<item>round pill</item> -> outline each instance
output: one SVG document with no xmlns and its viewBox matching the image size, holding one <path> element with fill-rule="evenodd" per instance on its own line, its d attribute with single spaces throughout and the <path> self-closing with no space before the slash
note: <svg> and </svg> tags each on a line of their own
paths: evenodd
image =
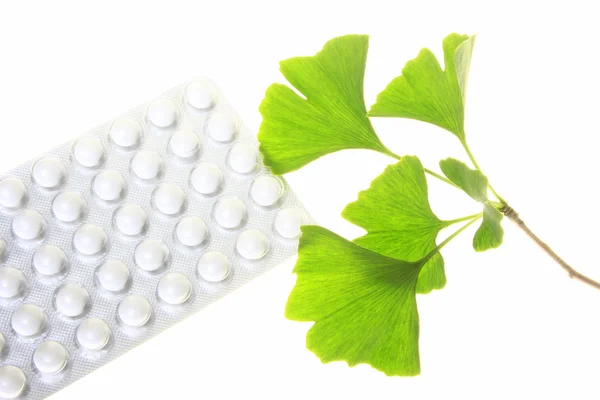
<svg viewBox="0 0 600 400">
<path fill-rule="evenodd" d="M 202 80 L 194 80 L 187 85 L 185 89 L 185 97 L 188 104 L 197 109 L 204 110 L 210 108 L 214 104 L 215 92 L 213 85 L 206 81 Z"/>
<path fill-rule="evenodd" d="M 231 169 L 236 172 L 242 174 L 247 174 L 253 172 L 256 168 L 259 160 L 258 153 L 255 147 L 244 143 L 236 143 L 231 148 L 228 155 L 228 163 Z"/>
<path fill-rule="evenodd" d="M 67 173 L 66 169 L 59 159 L 51 157 L 47 157 L 39 160 L 34 165 L 32 171 L 32 176 L 34 181 L 43 188 L 52 189 L 59 187 L 65 182 Z"/>
<path fill-rule="evenodd" d="M 11 325 L 13 330 L 16 334 L 25 338 L 34 338 L 40 336 L 47 328 L 48 322 L 48 318 L 44 310 L 39 306 L 31 304 L 21 304 L 13 313 L 11 319 Z"/>
<path fill-rule="evenodd" d="M 101 199 L 108 202 L 114 202 L 119 200 L 124 197 L 126 189 L 126 183 L 122 175 L 118 172 L 114 170 L 104 170 L 95 176 L 92 183 L 92 192 Z"/>
<path fill-rule="evenodd" d="M 20 397 L 25 392 L 27 385 L 27 377 L 21 369 L 12 365 L 5 365 L 0 367 L 0 398 L 5 399 L 15 399 Z"/>
<path fill-rule="evenodd" d="M 248 229 L 241 233 L 236 240 L 236 251 L 244 258 L 250 260 L 257 260 L 263 257 L 267 254 L 269 247 L 269 241 L 265 234 L 255 229 Z"/>
<path fill-rule="evenodd" d="M 86 212 L 87 204 L 84 198 L 80 193 L 73 191 L 65 191 L 55 197 L 52 203 L 52 210 L 53 214 L 59 221 L 67 223 L 77 222 L 82 219 Z"/>
<path fill-rule="evenodd" d="M 21 271 L 15 268 L 9 266 L 0 268 L 0 298 L 9 300 L 23 297 L 27 290 L 27 279 Z"/>
<path fill-rule="evenodd" d="M 40 247 L 34 254 L 32 263 L 35 271 L 44 276 L 54 276 L 63 274 L 69 268 L 69 261 L 65 252 L 56 246 L 47 244 Z"/>
<path fill-rule="evenodd" d="M 151 123 L 158 127 L 164 128 L 169 126 L 173 124 L 177 117 L 177 108 L 174 102 L 168 99 L 161 98 L 153 101 L 150 105 L 148 109 L 148 117 Z"/>
<path fill-rule="evenodd" d="M 131 171 L 139 178 L 145 180 L 153 180 L 158 178 L 162 175 L 164 168 L 164 163 L 160 155 L 156 151 L 140 150 L 133 158 L 131 162 Z"/>
<path fill-rule="evenodd" d="M 115 120 L 111 126 L 109 135 L 113 143 L 122 148 L 129 149 L 137 146 L 140 142 L 142 134 L 142 128 L 139 123 L 131 119 L 125 118 L 122 118 Z"/>
<path fill-rule="evenodd" d="M 73 156 L 75 159 L 81 166 L 89 168 L 95 168 L 99 166 L 104 162 L 105 152 L 104 148 L 100 141 L 97 138 L 89 136 L 85 136 L 76 140 L 73 146 L 72 151 Z"/>
<path fill-rule="evenodd" d="M 83 224 L 75 233 L 73 239 L 74 248 L 82 255 L 91 256 L 101 253 L 108 246 L 108 238 L 104 229 L 92 224 Z"/>
<path fill-rule="evenodd" d="M 283 186 L 280 180 L 271 176 L 260 176 L 253 182 L 250 190 L 250 194 L 255 203 L 261 206 L 266 207 L 273 206 L 281 197 L 283 193 Z"/>
<path fill-rule="evenodd" d="M 87 311 L 90 299 L 90 295 L 86 289 L 79 285 L 74 283 L 67 283 L 60 286 L 56 291 L 54 297 L 54 305 L 57 311 L 65 316 L 73 318 L 81 316 Z"/>
<path fill-rule="evenodd" d="M 190 183 L 194 190 L 203 195 L 210 195 L 215 193 L 220 189 L 223 178 L 223 173 L 217 165 L 210 163 L 199 163 L 192 171 L 190 175 Z"/>
<path fill-rule="evenodd" d="M 195 156 L 198 152 L 200 148 L 200 141 L 198 135 L 192 131 L 188 129 L 180 129 L 175 132 L 171 137 L 169 141 L 169 147 L 172 153 L 176 156 L 182 158 L 190 158 Z"/>
<path fill-rule="evenodd" d="M 182 219 L 176 226 L 175 231 L 176 236 L 179 242 L 184 245 L 190 247 L 196 247 L 203 243 L 207 234 L 207 228 L 205 222 L 201 218 L 194 216 L 189 216 Z"/>
<path fill-rule="evenodd" d="M 36 348 L 33 354 L 32 362 L 34 367 L 42 374 L 51 375 L 58 374 L 64 370 L 68 363 L 69 355 L 67 349 L 61 343 L 54 341 L 45 341 Z"/>
<path fill-rule="evenodd" d="M 200 259 L 197 265 L 197 272 L 201 278 L 209 282 L 219 282 L 227 278 L 231 270 L 231 262 L 227 256 L 219 252 L 212 251 L 204 254 Z"/>
<path fill-rule="evenodd" d="M 170 216 L 179 214 L 183 209 L 185 202 L 185 193 L 181 187 L 172 183 L 161 183 L 153 193 L 152 198 L 154 207 L 162 213 Z"/>
<path fill-rule="evenodd" d="M 192 287 L 190 280 L 185 276 L 179 273 L 170 273 L 161 278 L 157 287 L 157 294 L 159 298 L 167 304 L 176 305 L 181 304 L 188 300 L 191 295 Z"/>
<path fill-rule="evenodd" d="M 148 216 L 142 207 L 136 204 L 130 204 L 126 204 L 116 210 L 113 218 L 114 224 L 119 231 L 124 234 L 130 236 L 138 235 L 145 231 L 148 223 Z"/>
<path fill-rule="evenodd" d="M 301 236 L 301 227 L 305 222 L 305 217 L 304 212 L 296 208 L 285 208 L 279 211 L 275 219 L 274 226 L 277 233 L 283 237 L 289 239 L 295 239 Z"/>
<path fill-rule="evenodd" d="M 130 271 L 124 263 L 118 260 L 107 260 L 96 269 L 96 278 L 99 285 L 106 290 L 112 292 L 116 293 L 124 291 L 128 286 L 130 282 Z"/>
<path fill-rule="evenodd" d="M 110 328 L 102 319 L 96 318 L 88 318 L 79 325 L 76 330 L 76 341 L 82 348 L 93 351 L 97 351 L 101 350 L 107 346 L 111 338 L 111 332 Z"/>
<path fill-rule="evenodd" d="M 150 319 L 152 315 L 152 307 L 146 298 L 140 295 L 129 295 L 120 302 L 117 309 L 117 314 L 120 320 L 126 325 L 132 327 L 140 327 L 146 324 Z"/>
<path fill-rule="evenodd" d="M 218 199 L 213 210 L 213 217 L 220 226 L 227 229 L 233 229 L 242 225 L 247 215 L 247 210 L 245 205 L 240 199 L 229 197 Z"/>
<path fill-rule="evenodd" d="M 12 230 L 15 236 L 24 240 L 34 240 L 43 236 L 47 229 L 47 225 L 46 221 L 42 215 L 36 211 L 31 209 L 25 209 L 18 213 L 12 220 Z"/>
<path fill-rule="evenodd" d="M 211 113 L 205 124 L 205 129 L 214 140 L 224 143 L 232 141 L 236 135 L 237 127 L 237 123 L 235 117 L 229 113 L 219 111 Z"/>
<path fill-rule="evenodd" d="M 155 272 L 164 269 L 168 264 L 170 257 L 169 249 L 162 241 L 155 239 L 146 239 L 137 246 L 134 252 L 134 259 L 137 266 L 143 270 L 149 272 Z"/>
<path fill-rule="evenodd" d="M 0 205 L 6 208 L 11 209 L 19 208 L 24 204 L 27 197 L 28 190 L 24 183 L 20 180 L 15 178 L 7 178 L 0 181 Z"/>
</svg>

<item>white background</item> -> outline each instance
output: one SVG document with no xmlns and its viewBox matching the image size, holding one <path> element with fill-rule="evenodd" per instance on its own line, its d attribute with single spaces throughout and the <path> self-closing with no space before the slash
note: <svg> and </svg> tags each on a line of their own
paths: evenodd
<svg viewBox="0 0 600 400">
<path fill-rule="evenodd" d="M 571 1 L 555 6 L 548 2 L 413 2 L 253 1 L 234 3 L 215 0 L 208 2 L 99 2 L 95 7 L 86 2 L 2 2 L 0 6 L 0 171 L 9 169 L 196 75 L 213 77 L 249 126 L 257 132 L 261 119 L 257 109 L 268 84 L 281 80 L 277 61 L 293 56 L 314 54 L 329 38 L 346 33 L 367 33 L 372 35 L 364 93 L 368 104 L 424 45 L 440 55 L 442 37 L 451 32 L 478 33 L 469 86 L 467 133 L 472 148 L 493 185 L 520 212 L 525 221 L 573 265 L 600 280 L 600 264 L 597 257 L 599 215 L 597 205 L 600 96 L 600 29 L 595 8 Z M 365 365 L 350 369 L 343 363 L 323 365 L 304 346 L 304 335 L 309 326 L 283 319 L 285 301 L 294 281 L 291 261 L 56 395 L 56 399 L 150 398 L 417 399 L 598 398 L 600 365 L 600 293 L 568 278 L 564 272 L 508 222 L 503 247 L 480 255 L 470 248 L 472 229 L 444 250 L 449 282 L 445 290 L 420 298 L 422 373 L 418 378 L 389 378 Z M 288 177 L 292 186 L 320 224 L 352 239 L 362 232 L 339 217 L 340 210 L 392 160 L 371 152 L 351 151 L 331 155 Z M 417 154 L 430 169 L 446 156 L 465 157 L 455 137 L 439 128 L 408 120 L 377 120 L 373 122 L 387 145 L 400 154 Z M 430 179 L 432 206 L 441 218 L 452 218 L 476 212 L 478 207 L 464 195 Z"/>
</svg>

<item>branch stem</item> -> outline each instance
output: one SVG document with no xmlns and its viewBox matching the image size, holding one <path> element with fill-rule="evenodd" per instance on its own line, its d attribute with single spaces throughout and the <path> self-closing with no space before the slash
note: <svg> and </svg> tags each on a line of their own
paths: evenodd
<svg viewBox="0 0 600 400">
<path fill-rule="evenodd" d="M 507 218 L 513 222 L 523 231 L 543 250 L 557 263 L 568 273 L 570 278 L 578 280 L 600 290 L 600 282 L 594 280 L 582 274 L 576 270 L 560 257 L 554 251 L 549 245 L 544 242 L 535 234 L 528 227 L 519 216 L 519 214 L 511 207 L 506 203 L 503 208 L 500 210 Z"/>
<path fill-rule="evenodd" d="M 483 173 L 468 145 L 466 141 L 467 140 L 461 139 L 461 143 L 469 158 L 473 164 L 474 167 L 478 170 Z M 499 201 L 503 204 L 507 204 L 506 200 L 503 199 L 495 190 L 489 182 L 488 183 L 488 187 L 490 190 Z"/>
<path fill-rule="evenodd" d="M 468 221 L 472 219 L 481 217 L 484 214 L 482 213 L 479 213 L 475 214 L 459 218 L 451 220 L 448 220 L 444 221 L 448 226 L 453 224 L 461 222 Z"/>
<path fill-rule="evenodd" d="M 458 186 L 451 181 L 445 177 L 433 171 L 426 168 L 424 168 L 424 171 L 428 174 L 452 186 L 458 188 Z M 401 156 L 398 155 L 394 153 L 390 150 L 386 149 L 383 153 L 397 160 L 401 160 Z"/>
<path fill-rule="evenodd" d="M 466 229 L 481 218 L 482 214 L 481 213 L 471 217 L 469 221 L 454 232 L 449 236 L 441 243 L 434 249 L 424 258 L 423 265 L 436 254 L 441 251 L 441 249 Z"/>
</svg>

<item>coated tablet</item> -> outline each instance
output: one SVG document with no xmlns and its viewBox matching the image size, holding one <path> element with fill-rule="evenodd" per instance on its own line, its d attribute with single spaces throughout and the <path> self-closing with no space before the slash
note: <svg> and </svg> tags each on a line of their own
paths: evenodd
<svg viewBox="0 0 600 400">
<path fill-rule="evenodd" d="M 86 256 L 93 256 L 104 252 L 108 245 L 108 238 L 106 233 L 103 228 L 92 224 L 83 224 L 75 233 L 73 239 L 73 245 L 77 252 Z"/>
<path fill-rule="evenodd" d="M 137 266 L 141 269 L 148 272 L 157 272 L 167 267 L 170 259 L 170 253 L 168 248 L 162 241 L 155 239 L 146 239 L 139 244 L 135 249 L 134 254 L 134 259 Z"/>
<path fill-rule="evenodd" d="M 172 183 L 161 183 L 153 193 L 152 198 L 152 202 L 155 208 L 162 213 L 168 216 L 173 216 L 182 212 L 185 204 L 186 196 L 184 191 L 179 185 Z"/>
<path fill-rule="evenodd" d="M 246 219 L 247 213 L 246 205 L 239 199 L 232 197 L 226 197 L 218 200 L 213 209 L 213 216 L 218 225 L 226 229 L 234 229 L 240 227 Z"/>
<path fill-rule="evenodd" d="M 136 328 L 143 326 L 149 321 L 152 315 L 152 306 L 145 297 L 136 294 L 134 295 L 130 295 L 124 298 L 118 305 L 117 312 L 119 319 L 125 325 Z"/>
<path fill-rule="evenodd" d="M 215 98 L 215 90 L 212 84 L 204 80 L 193 80 L 185 87 L 185 97 L 189 105 L 200 110 L 205 110 L 210 108 L 213 106 Z"/>
<path fill-rule="evenodd" d="M 32 264 L 35 271 L 40 274 L 47 277 L 58 276 L 63 274 L 69 269 L 69 261 L 65 251 L 54 245 L 46 244 L 37 249 L 33 257 Z"/>
<path fill-rule="evenodd" d="M 92 182 L 92 192 L 99 198 L 107 202 L 116 202 L 123 198 L 125 194 L 126 184 L 125 179 L 123 178 L 122 174 L 115 170 L 104 170 L 96 175 Z"/>
<path fill-rule="evenodd" d="M 207 234 L 207 227 L 205 223 L 201 218 L 194 216 L 187 216 L 180 220 L 175 229 L 176 236 L 179 242 L 185 246 L 192 247 L 196 247 L 202 244 L 206 238 Z"/>
<path fill-rule="evenodd" d="M 89 318 L 85 320 L 77 327 L 75 336 L 77 342 L 83 349 L 93 351 L 99 351 L 107 347 L 111 339 L 112 333 L 110 328 L 106 322 L 99 318 Z"/>
<path fill-rule="evenodd" d="M 97 168 L 104 162 L 105 152 L 103 145 L 97 138 L 89 136 L 85 136 L 78 139 L 74 144 L 72 150 L 73 158 L 82 166 L 88 168 Z"/>
<path fill-rule="evenodd" d="M 67 317 L 74 318 L 79 317 L 86 313 L 89 306 L 90 298 L 88 291 L 80 285 L 75 283 L 67 283 L 60 286 L 56 291 L 54 297 L 54 306 L 58 312 Z"/>
<path fill-rule="evenodd" d="M 28 190 L 24 183 L 20 180 L 15 178 L 6 178 L 0 181 L 0 206 L 10 209 L 15 209 L 19 208 L 23 206 L 27 198 Z"/>
<path fill-rule="evenodd" d="M 39 239 L 45 235 L 47 228 L 47 223 L 44 217 L 38 212 L 32 209 L 25 209 L 17 214 L 13 219 L 11 224 L 13 233 L 16 237 L 25 240 L 34 240 Z"/>
<path fill-rule="evenodd" d="M 218 142 L 225 143 L 232 141 L 236 135 L 237 127 L 237 123 L 235 117 L 228 113 L 220 111 L 214 111 L 208 118 L 205 125 L 205 131 L 209 134 L 211 138 Z"/>
<path fill-rule="evenodd" d="M 220 168 L 216 164 L 203 162 L 197 165 L 192 171 L 190 175 L 190 183 L 193 189 L 197 192 L 204 195 L 211 195 L 216 193 L 221 189 L 223 178 L 223 174 Z"/>
<path fill-rule="evenodd" d="M 265 207 L 274 206 L 281 197 L 283 193 L 283 186 L 281 182 L 278 178 L 271 176 L 259 176 L 253 182 L 250 190 L 250 194 L 254 202 L 259 205 Z"/>
<path fill-rule="evenodd" d="M 236 249 L 239 255 L 248 260 L 257 260 L 265 256 L 269 249 L 269 240 L 265 234 L 255 229 L 248 229 L 241 233 L 236 240 Z"/>
<path fill-rule="evenodd" d="M 75 191 L 66 191 L 57 195 L 52 202 L 52 212 L 55 218 L 61 222 L 70 223 L 76 222 L 82 220 L 85 215 L 87 208 L 87 203 L 81 194 Z"/>
<path fill-rule="evenodd" d="M 48 318 L 46 312 L 39 306 L 32 304 L 22 304 L 16 308 L 11 317 L 11 326 L 13 330 L 17 335 L 27 339 L 31 339 L 39 337 L 48 327 Z"/>
<path fill-rule="evenodd" d="M 173 101 L 168 99 L 161 98 L 156 100 L 151 103 L 148 109 L 148 118 L 152 124 L 158 127 L 163 128 L 173 125 L 176 120 L 177 116 L 177 107 Z"/>
<path fill-rule="evenodd" d="M 115 227 L 122 233 L 129 236 L 134 236 L 139 235 L 146 230 L 148 223 L 148 218 L 147 214 L 142 207 L 136 204 L 129 203 L 122 206 L 116 210 L 113 219 Z"/>
<path fill-rule="evenodd" d="M 257 169 L 259 158 L 256 148 L 246 143 L 235 143 L 230 150 L 227 158 L 228 164 L 233 171 L 240 174 L 249 174 Z"/>
<path fill-rule="evenodd" d="M 297 208 L 284 208 L 279 211 L 275 219 L 274 226 L 277 233 L 283 237 L 289 239 L 296 239 L 300 237 L 301 233 L 301 226 L 305 224 L 305 215 L 303 211 Z"/>
<path fill-rule="evenodd" d="M 197 267 L 197 272 L 200 277 L 206 281 L 211 282 L 221 282 L 229 276 L 232 266 L 231 262 L 227 256 L 219 252 L 212 251 L 204 254 L 203 255 L 198 262 Z"/>
<path fill-rule="evenodd" d="M 115 120 L 111 126 L 109 136 L 112 142 L 123 149 L 130 149 L 138 146 L 141 140 L 143 131 L 141 125 L 137 122 L 128 118 L 120 118 Z"/>
<path fill-rule="evenodd" d="M 191 158 L 197 155 L 200 149 L 200 141 L 198 135 L 192 131 L 188 129 L 178 129 L 171 137 L 169 143 L 169 147 L 172 153 L 176 156 L 185 159 Z"/>
<path fill-rule="evenodd" d="M 63 371 L 67 366 L 69 358 L 69 354 L 65 346 L 58 342 L 54 341 L 45 341 L 38 345 L 33 354 L 32 361 L 34 368 L 42 374 L 49 375 L 54 375 Z"/>
<path fill-rule="evenodd" d="M 0 298 L 8 300 L 11 300 L 23 297 L 27 291 L 28 283 L 27 279 L 21 271 L 13 267 L 6 266 L 4 267 L 0 267 Z"/>
<path fill-rule="evenodd" d="M 115 293 L 119 293 L 127 289 L 130 283 L 131 278 L 129 269 L 122 261 L 116 260 L 107 260 L 97 268 L 95 275 L 97 282 L 104 290 Z"/>
<path fill-rule="evenodd" d="M 5 365 L 0 367 L 0 398 L 5 399 L 15 399 L 20 397 L 25 392 L 27 385 L 27 377 L 21 368 L 11 365 Z"/>
<path fill-rule="evenodd" d="M 182 274 L 178 273 L 170 273 L 161 278 L 157 287 L 157 295 L 159 299 L 170 305 L 179 305 L 185 302 L 190 298 L 192 291 L 192 286 L 190 280 Z"/>
<path fill-rule="evenodd" d="M 67 172 L 65 167 L 59 159 L 52 157 L 47 157 L 39 160 L 33 165 L 32 174 L 33 181 L 43 188 L 50 189 L 54 189 L 60 187 L 66 182 Z"/>
<path fill-rule="evenodd" d="M 143 180 L 155 180 L 162 176 L 164 168 L 164 163 L 162 158 L 158 152 L 147 150 L 143 150 L 136 153 L 131 162 L 131 169 L 134 175 Z"/>
</svg>

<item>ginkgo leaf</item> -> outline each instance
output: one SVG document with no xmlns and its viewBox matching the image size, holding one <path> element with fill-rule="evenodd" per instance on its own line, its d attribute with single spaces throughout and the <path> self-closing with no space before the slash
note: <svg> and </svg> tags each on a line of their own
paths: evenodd
<svg viewBox="0 0 600 400">
<path fill-rule="evenodd" d="M 412 262 L 420 260 L 436 247 L 436 238 L 440 230 L 449 225 L 445 221 L 441 221 L 432 211 L 428 199 L 427 183 L 423 167 L 418 158 L 414 156 L 404 156 L 399 162 L 386 168 L 383 173 L 372 181 L 370 188 L 359 193 L 358 200 L 346 206 L 342 214 L 348 221 L 365 229 L 367 234 L 354 240 L 358 245 L 392 258 L 401 259 Z M 443 257 L 438 253 L 425 264 L 419 277 L 417 289 L 418 293 L 427 293 L 435 289 L 442 289 L 446 284 Z"/>
<path fill-rule="evenodd" d="M 481 171 L 472 169 L 462 162 L 453 158 L 446 158 L 448 159 L 441 160 L 439 164 L 444 175 L 476 201 L 484 203 L 488 200 L 488 179 Z"/>
<path fill-rule="evenodd" d="M 303 226 L 300 240 L 298 260 L 294 270 L 297 275 L 296 284 L 289 297 L 286 309 L 286 317 L 291 320 L 316 322 L 307 334 L 307 347 L 319 357 L 322 362 L 345 361 L 351 366 L 365 362 L 388 375 L 414 376 L 420 373 L 419 350 L 418 346 L 419 324 L 415 288 L 422 262 L 409 262 L 386 257 L 361 247 L 323 228 L 316 226 Z"/>
<path fill-rule="evenodd" d="M 478 252 L 482 252 L 490 249 L 499 247 L 502 244 L 504 232 L 501 223 L 503 216 L 504 215 L 488 202 L 484 205 L 483 220 L 473 239 L 473 247 Z"/>
<path fill-rule="evenodd" d="M 394 79 L 378 96 L 376 102 L 369 111 L 369 116 L 410 118 L 434 124 L 455 134 L 461 141 L 465 139 L 464 124 L 464 112 L 466 97 L 467 82 L 472 52 L 475 40 L 475 36 L 452 34 L 444 38 L 443 45 L 445 67 L 443 71 L 435 55 L 428 49 L 422 49 L 418 56 L 406 64 L 402 71 L 402 75 Z"/>
<path fill-rule="evenodd" d="M 258 136 L 265 164 L 270 167 L 275 174 L 281 174 L 293 171 L 326 154 L 345 149 L 369 149 L 385 153 L 390 152 L 380 141 L 366 115 L 363 92 L 363 84 L 368 45 L 368 35 L 349 35 L 336 38 L 327 42 L 321 51 L 314 56 L 292 58 L 281 62 L 280 69 L 285 77 L 305 98 L 299 95 L 286 85 L 274 84 L 269 87 L 259 109 L 263 117 Z"/>
</svg>

